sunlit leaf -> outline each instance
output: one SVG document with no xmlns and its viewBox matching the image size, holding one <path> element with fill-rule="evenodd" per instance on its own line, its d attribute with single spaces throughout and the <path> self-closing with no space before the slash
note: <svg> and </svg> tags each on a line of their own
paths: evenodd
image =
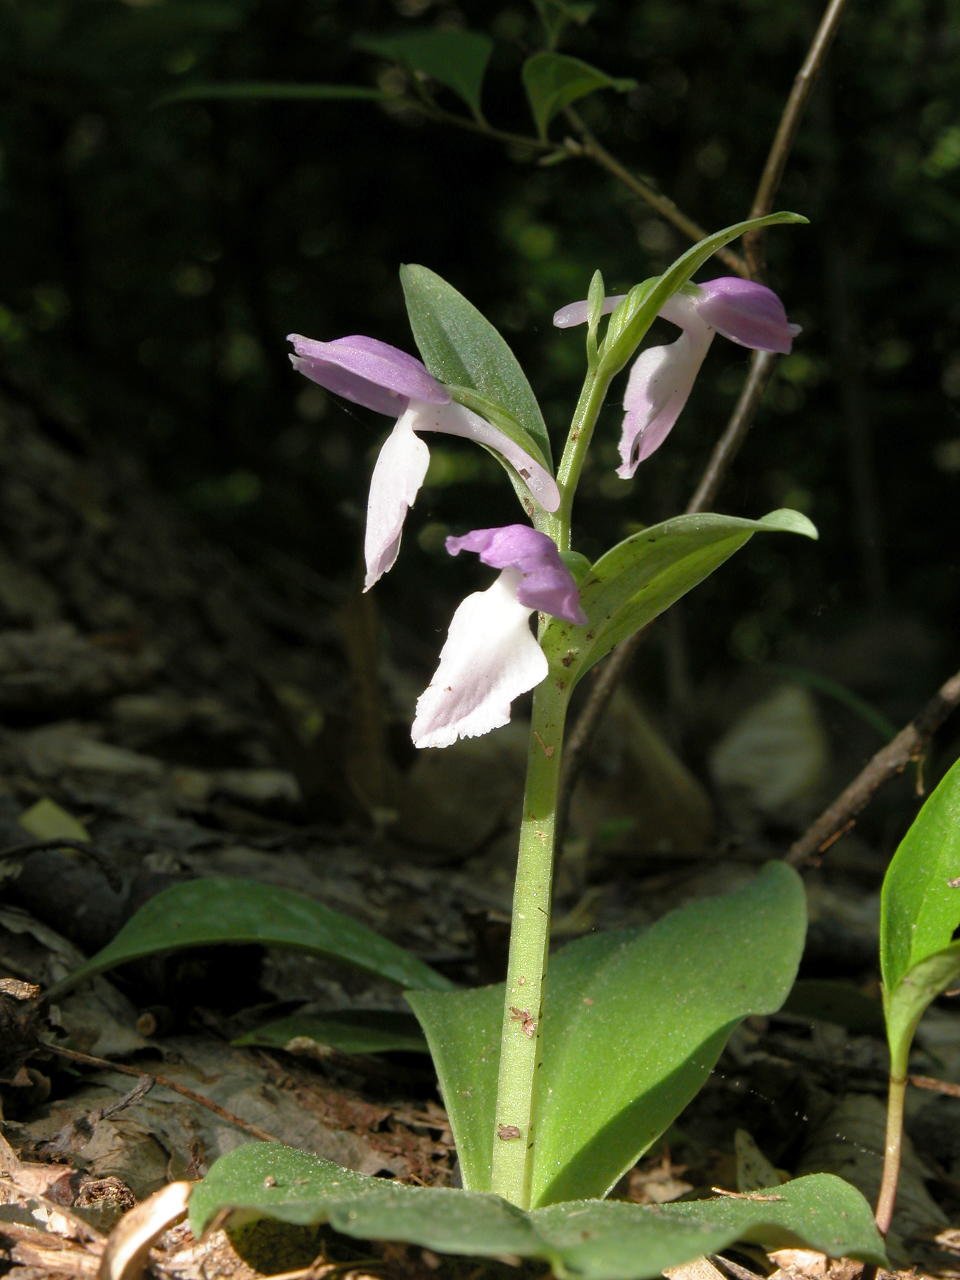
<svg viewBox="0 0 960 1280">
<path fill-rule="evenodd" d="M 549 439 L 538 403 L 520 366 L 505 340 L 481 312 L 451 285 L 426 267 L 411 264 L 401 267 L 400 275 L 412 332 L 425 364 L 432 374 L 446 384 L 478 393 L 516 423 L 524 434 L 516 440 L 549 466 L 551 456 Z"/>
<path fill-rule="evenodd" d="M 710 574 L 758 532 L 793 532 L 815 539 L 817 531 L 804 514 L 784 509 L 755 520 L 716 514 L 683 515 L 647 528 L 618 544 L 598 560 L 580 586 L 580 602 L 590 622 L 581 628 L 557 619 L 551 620 L 542 637 L 543 648 L 556 667 L 558 678 L 579 679 L 615 645 L 649 623 Z"/>
<path fill-rule="evenodd" d="M 549 963 L 543 1023 L 543 1061 L 538 1084 L 539 1109 L 533 1175 L 533 1204 L 605 1194 L 625 1169 L 668 1127 L 701 1087 L 735 1024 L 748 1014 L 776 1010 L 789 992 L 800 956 L 805 928 L 804 896 L 798 876 L 783 864 L 771 864 L 746 888 L 673 911 L 650 928 L 591 935 L 561 948 Z M 488 1191 L 496 1121 L 495 1104 L 504 986 L 445 994 L 421 991 L 407 996 L 427 1035 L 455 1136 L 465 1186 Z"/>
<path fill-rule="evenodd" d="M 866 1200 L 852 1186 L 829 1174 L 812 1175 L 749 1195 L 675 1204 L 642 1206 L 623 1202 L 577 1201 L 524 1212 L 492 1194 L 442 1188 L 414 1187 L 351 1172 L 313 1155 L 277 1144 L 250 1143 L 222 1156 L 194 1191 L 190 1203 L 191 1228 L 198 1237 L 214 1218 L 226 1213 L 228 1226 L 260 1217 L 300 1226 L 324 1223 L 358 1240 L 402 1240 L 443 1253 L 480 1257 L 513 1256 L 544 1259 L 558 1277 L 581 1277 L 585 1280 L 643 1280 L 703 1254 L 720 1250 L 738 1240 L 752 1241 L 767 1249 L 802 1244 L 834 1257 L 847 1256 L 886 1266 L 883 1247 Z"/>
</svg>

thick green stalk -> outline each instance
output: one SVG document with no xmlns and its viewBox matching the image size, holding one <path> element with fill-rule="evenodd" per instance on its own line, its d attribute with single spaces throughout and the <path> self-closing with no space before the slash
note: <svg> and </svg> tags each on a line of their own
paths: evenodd
<svg viewBox="0 0 960 1280">
<path fill-rule="evenodd" d="M 564 722 L 569 694 L 568 681 L 549 675 L 534 694 L 527 772 L 514 899 L 501 1045 L 492 1167 L 492 1190 L 522 1208 L 529 1208 L 536 1125 L 535 1116 L 537 1071 L 542 1056 L 543 996 L 549 942 L 556 815 Z"/>
</svg>

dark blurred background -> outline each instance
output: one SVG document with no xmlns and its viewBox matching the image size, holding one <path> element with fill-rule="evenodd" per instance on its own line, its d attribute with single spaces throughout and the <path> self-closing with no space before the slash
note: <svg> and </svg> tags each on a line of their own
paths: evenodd
<svg viewBox="0 0 960 1280">
<path fill-rule="evenodd" d="M 356 589 L 367 478 L 388 421 L 334 401 L 290 371 L 284 338 L 290 330 L 321 338 L 364 332 L 412 350 L 396 272 L 400 262 L 423 262 L 451 281 L 502 330 L 523 364 L 559 444 L 582 377 L 581 338 L 550 328 L 553 309 L 582 295 L 596 266 L 613 292 L 660 270 L 688 244 L 615 180 L 578 159 L 542 168 L 523 151 L 374 102 L 162 101 L 188 83 L 258 80 L 401 86 L 402 71 L 355 46 L 355 37 L 441 26 L 487 31 L 497 42 L 483 97 L 492 124 L 531 134 L 518 68 L 542 42 L 533 5 L 412 0 L 0 0 L 0 235 L 0 379 L 62 446 L 94 459 L 134 453 L 156 489 L 263 572 L 318 574 L 333 605 Z M 955 666 L 960 360 L 957 236 L 960 229 L 960 4 L 955 0 L 882 0 L 849 9 L 808 109 L 775 206 L 805 213 L 812 225 L 774 229 L 767 241 L 769 279 L 805 331 L 780 369 L 716 507 L 751 517 L 785 504 L 805 510 L 820 527 L 821 543 L 760 538 L 695 596 L 647 652 L 639 678 L 646 695 L 696 720 L 710 693 L 756 663 L 785 662 L 830 678 L 901 723 Z M 572 29 L 564 49 L 639 87 L 586 99 L 581 112 L 605 146 L 709 230 L 744 218 L 785 99 L 821 14 L 814 0 L 601 0 L 589 25 Z M 500 470 L 480 451 L 440 440 L 396 569 L 376 590 L 387 636 L 415 632 L 413 681 L 426 677 L 454 602 L 481 574 L 442 553 L 442 534 L 518 518 Z M 748 367 L 745 350 L 718 341 L 671 443 L 628 484 L 613 476 L 619 414 L 608 407 L 577 509 L 581 550 L 595 554 L 636 522 L 652 522 L 683 509 Z M 834 736 L 848 732 L 850 711 L 830 703 Z M 436 100 L 453 113 L 464 107 L 441 87 Z"/>
</svg>

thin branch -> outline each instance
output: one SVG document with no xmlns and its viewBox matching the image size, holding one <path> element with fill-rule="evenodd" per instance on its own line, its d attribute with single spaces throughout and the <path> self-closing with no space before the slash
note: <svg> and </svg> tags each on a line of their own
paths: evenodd
<svg viewBox="0 0 960 1280">
<path fill-rule="evenodd" d="M 403 98 L 395 104 L 416 112 L 429 120 L 459 128 L 504 144 L 543 153 L 543 163 L 564 155 L 588 159 L 607 172 L 696 244 L 710 233 L 690 218 L 670 199 L 636 176 L 601 144 L 574 110 L 570 107 L 564 112 L 580 136 L 580 141 L 568 138 L 561 144 L 531 136 L 518 134 L 498 129 L 482 121 L 447 111 L 427 99 Z M 746 259 L 726 247 L 718 251 L 717 256 L 739 275 L 747 276 L 749 271 Z"/>
<path fill-rule="evenodd" d="M 584 762 L 585 754 L 598 724 L 617 686 L 633 659 L 647 632 L 645 628 L 618 644 L 595 679 L 589 694 L 570 732 L 566 749 L 560 804 L 558 848 L 562 848 L 562 836 L 565 829 L 570 799 Z M 713 502 L 725 476 L 744 441 L 774 367 L 776 357 L 770 352 L 754 352 L 749 373 L 731 417 L 713 451 L 695 491 L 686 507 L 687 514 L 705 511 Z"/>
<path fill-rule="evenodd" d="M 646 203 L 663 218 L 695 243 L 706 238 L 709 233 L 686 214 L 668 197 L 660 193 L 629 170 L 601 144 L 575 110 L 569 107 L 565 113 L 580 136 L 580 143 L 567 142 L 567 148 L 574 154 L 580 154 L 598 165 Z M 749 276 L 748 262 L 728 246 L 717 252 L 717 256 L 740 276 Z"/>
<path fill-rule="evenodd" d="M 834 35 L 846 0 L 830 0 L 788 97 L 755 193 L 750 217 L 760 216 L 771 211 L 809 94 Z M 562 850 L 562 839 L 566 826 L 570 800 L 595 728 L 613 693 L 644 637 L 646 628 L 617 646 L 600 672 L 569 734 L 559 803 L 557 848 Z M 686 508 L 688 513 L 705 510 L 713 502 L 746 437 L 776 361 L 771 353 L 755 352 L 748 376 L 730 419 L 714 449 L 701 478 Z M 640 183 L 600 146 L 572 110 L 566 112 L 592 151 L 592 158 L 645 200 L 650 195 L 663 199 Z M 738 258 L 735 265 L 720 254 L 739 274 L 757 278 L 761 273 L 759 249 L 763 233 L 745 238 L 747 261 Z M 683 222 L 659 209 L 670 221 L 698 240 L 705 234 L 668 201 Z"/>
<path fill-rule="evenodd" d="M 776 363 L 775 354 L 765 351 L 755 351 L 752 355 L 750 368 L 736 405 L 724 430 L 713 450 L 698 484 L 686 508 L 687 514 L 706 511 L 714 502 L 724 479 L 746 438 Z"/>
<path fill-rule="evenodd" d="M 807 55 L 795 79 L 767 157 L 750 213 L 751 218 L 764 216 L 771 212 L 799 126 L 806 104 L 837 30 L 847 0 L 830 0 L 809 48 Z M 762 233 L 749 233 L 743 238 L 751 276 L 757 278 L 762 272 Z"/>
<path fill-rule="evenodd" d="M 210 1099 L 166 1077 L 73 1050 L 41 1042 L 42 1049 L 73 1062 L 122 1073 L 142 1079 L 147 1078 L 153 1083 L 172 1090 L 209 1110 L 226 1122 L 243 1130 L 258 1140 L 276 1142 L 281 1140 L 229 1111 Z"/>
<path fill-rule="evenodd" d="M 854 825 L 856 817 L 883 783 L 902 772 L 910 763 L 921 758 L 935 732 L 960 702 L 960 670 L 945 682 L 933 697 L 893 740 L 876 753 L 860 773 L 790 849 L 785 860 L 795 866 L 812 863 Z"/>
</svg>

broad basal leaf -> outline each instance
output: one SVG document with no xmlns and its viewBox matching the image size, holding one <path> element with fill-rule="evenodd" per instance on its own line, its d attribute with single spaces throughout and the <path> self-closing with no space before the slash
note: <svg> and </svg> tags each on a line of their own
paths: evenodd
<svg viewBox="0 0 960 1280">
<path fill-rule="evenodd" d="M 804 895 L 798 876 L 783 864 L 771 864 L 746 888 L 674 911 L 649 929 L 590 935 L 559 950 L 549 963 L 543 1021 L 543 1063 L 539 1079 L 532 1204 L 606 1194 L 615 1181 L 671 1123 L 701 1087 L 735 1024 L 748 1014 L 773 1011 L 784 1001 L 795 975 L 805 931 Z M 465 1186 L 475 1190 L 489 1190 L 491 1151 L 497 1128 L 495 1104 L 504 986 L 445 994 L 422 991 L 407 996 L 427 1035 L 455 1136 Z"/>
<path fill-rule="evenodd" d="M 277 1144 L 250 1143 L 219 1159 L 189 1201 L 191 1227 L 197 1236 L 219 1215 L 227 1213 L 227 1228 L 264 1217 L 299 1226 L 324 1223 L 358 1240 L 402 1240 L 445 1253 L 482 1257 L 508 1255 L 545 1260 L 558 1277 L 581 1277 L 585 1280 L 643 1280 L 706 1253 L 717 1252 L 739 1239 L 756 1242 L 767 1249 L 802 1244 L 835 1257 L 849 1256 L 886 1266 L 884 1251 L 869 1208 L 860 1193 L 840 1179 L 828 1174 L 813 1175 L 746 1196 L 675 1204 L 643 1206 L 618 1202 L 580 1201 L 524 1212 L 489 1193 L 409 1186 L 354 1173 L 318 1157 Z"/>
<path fill-rule="evenodd" d="M 265 1023 L 233 1040 L 235 1045 L 255 1045 L 306 1053 L 312 1051 L 319 1055 L 331 1050 L 350 1055 L 375 1054 L 400 1051 L 426 1053 L 428 1047 L 416 1021 L 410 1014 L 391 1010 L 349 1009 L 332 1011 L 323 1014 L 295 1013 Z"/>
<path fill-rule="evenodd" d="M 539 135 L 544 138 L 550 119 L 575 101 L 600 89 L 613 89 L 624 92 L 637 87 L 634 79 L 612 77 L 577 58 L 554 52 L 544 51 L 535 54 L 525 61 L 522 72 L 522 78 Z"/>
<path fill-rule="evenodd" d="M 405 65 L 412 70 L 426 75 L 449 88 L 465 101 L 475 117 L 482 118 L 481 105 L 482 83 L 493 47 L 492 39 L 482 34 L 457 30 L 429 30 L 416 33 L 393 36 L 363 36 L 354 42 L 360 48 Z"/>
<path fill-rule="evenodd" d="M 352 965 L 408 987 L 446 990 L 454 984 L 413 955 L 352 918 L 343 915 L 306 896 L 285 889 L 233 877 L 194 880 L 167 889 L 150 899 L 124 926 L 111 943 L 48 992 L 53 999 L 86 978 L 123 963 L 157 953 L 187 947 L 232 944 L 255 944 L 314 952 Z"/>
</svg>

